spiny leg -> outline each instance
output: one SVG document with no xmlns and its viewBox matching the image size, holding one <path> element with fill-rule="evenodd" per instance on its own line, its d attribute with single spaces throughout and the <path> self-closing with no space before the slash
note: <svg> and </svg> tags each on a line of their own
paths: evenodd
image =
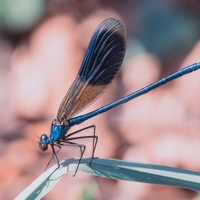
<svg viewBox="0 0 200 200">
<path fill-rule="evenodd" d="M 57 157 L 57 153 L 60 151 L 61 147 L 59 145 L 55 144 L 50 144 L 50 145 L 52 148 L 53 153 L 53 157 L 51 159 L 48 163 L 46 168 L 44 169 L 46 170 L 53 158 L 54 157 L 56 161 L 57 165 L 57 168 L 48 176 L 46 180 L 46 184 L 44 185 L 47 185 L 47 183 L 51 175 L 58 169 L 59 169 L 60 165 L 59 161 Z M 57 152 L 55 152 L 54 145 L 60 148 L 59 149 Z"/>
<path fill-rule="evenodd" d="M 71 136 L 83 131 L 87 129 L 93 128 L 95 133 L 95 125 L 90 125 L 90 126 L 83 128 L 71 133 L 66 135 L 65 138 L 66 139 L 70 138 Z M 92 134 L 95 135 L 95 134 L 96 133 Z"/>
<path fill-rule="evenodd" d="M 56 153 L 60 152 L 58 151 L 55 153 L 54 145 L 59 147 L 60 148 L 62 148 L 60 146 L 55 144 L 51 144 L 51 145 L 53 151 L 53 155 L 55 159 L 57 164 L 57 168 L 48 176 L 47 181 L 51 175 L 58 169 L 59 169 L 60 165 L 59 161 L 57 157 Z M 59 150 L 60 150 L 60 149 L 59 149 Z"/>
<path fill-rule="evenodd" d="M 93 149 L 92 156 L 90 161 L 89 166 L 91 166 L 92 160 L 94 158 L 94 154 L 98 140 L 98 136 L 95 135 L 96 127 L 95 125 L 90 126 L 94 128 L 93 135 Z"/>
<path fill-rule="evenodd" d="M 98 140 L 98 136 L 95 136 L 94 134 L 93 139 L 93 149 L 92 156 L 90 160 L 89 166 L 91 166 L 92 160 L 94 158 L 94 154 L 97 144 Z"/>
<path fill-rule="evenodd" d="M 53 155 L 49 162 L 48 163 L 44 171 L 46 171 L 49 165 L 55 156 Z M 53 144 L 59 148 L 55 153 L 57 155 L 61 149 L 61 147 L 59 145 L 55 144 Z"/>
<path fill-rule="evenodd" d="M 91 126 L 86 127 L 71 133 L 67 135 L 66 136 L 65 138 L 67 141 L 75 139 L 76 139 L 92 138 L 93 140 L 93 147 L 91 159 L 89 165 L 90 167 L 91 165 L 93 157 L 94 159 L 94 154 L 98 140 L 98 136 L 95 135 L 96 126 L 95 125 L 91 125 Z M 95 129 L 93 130 L 93 134 L 92 136 L 88 136 L 76 137 L 70 138 L 71 136 L 76 134 L 87 129 L 90 129 L 91 128 Z"/>
<path fill-rule="evenodd" d="M 73 176 L 74 178 L 76 174 L 78 170 L 78 168 L 79 166 L 84 153 L 86 148 L 86 146 L 82 145 L 78 147 L 80 147 L 81 156 L 78 163 L 76 170 Z M 83 151 L 82 149 L 83 146 Z"/>
<path fill-rule="evenodd" d="M 77 167 L 73 176 L 74 178 L 78 170 L 78 168 L 80 164 L 82 158 L 85 151 L 86 147 L 85 145 L 75 143 L 63 140 L 59 141 L 64 143 L 62 143 L 59 145 L 66 146 L 70 146 L 79 147 L 80 149 L 81 155 L 79 160 L 78 163 Z"/>
</svg>

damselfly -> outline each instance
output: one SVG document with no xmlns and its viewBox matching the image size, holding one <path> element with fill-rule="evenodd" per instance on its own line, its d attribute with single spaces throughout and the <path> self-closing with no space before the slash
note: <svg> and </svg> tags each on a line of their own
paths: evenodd
<svg viewBox="0 0 200 200">
<path fill-rule="evenodd" d="M 113 18 L 109 18 L 105 20 L 98 26 L 93 35 L 87 50 L 84 60 L 74 81 L 62 101 L 58 110 L 56 118 L 52 121 L 51 128 L 51 132 L 49 137 L 44 133 L 40 138 L 39 147 L 42 151 L 46 151 L 49 144 L 53 151 L 53 156 L 57 163 L 56 171 L 60 166 L 57 154 L 62 146 L 72 146 L 80 149 L 80 157 L 74 176 L 75 176 L 84 153 L 86 145 L 75 142 L 81 139 L 91 138 L 93 141 L 93 148 L 90 165 L 94 156 L 95 149 L 97 144 L 98 138 L 95 134 L 95 125 L 90 126 L 72 133 L 68 134 L 69 129 L 73 126 L 81 123 L 86 120 L 111 109 L 123 103 L 127 102 L 160 86 L 170 81 L 200 68 L 200 63 L 196 63 L 180 70 L 156 82 L 137 91 L 114 102 L 82 116 L 74 117 L 84 109 L 94 102 L 98 98 L 102 95 L 111 83 L 119 70 L 125 55 L 126 47 L 126 32 L 124 27 L 121 22 Z M 87 129 L 93 129 L 93 135 L 80 136 L 76 136 L 76 134 Z M 55 153 L 55 146 L 60 149 Z"/>
</svg>

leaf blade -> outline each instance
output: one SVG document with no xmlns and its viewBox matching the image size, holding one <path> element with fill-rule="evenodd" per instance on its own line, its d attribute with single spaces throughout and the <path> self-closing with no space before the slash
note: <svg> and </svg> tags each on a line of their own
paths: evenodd
<svg viewBox="0 0 200 200">
<path fill-rule="evenodd" d="M 200 173 L 198 172 L 182 169 L 164 166 L 158 165 L 154 165 L 141 163 L 137 163 L 125 161 L 110 159 L 103 159 L 97 158 L 93 159 L 91 167 L 89 166 L 90 158 L 83 158 L 78 170 L 92 175 L 99 176 L 105 178 L 109 178 L 117 180 L 121 180 L 139 182 L 179 187 L 188 189 L 200 192 Z M 60 162 L 61 166 L 50 178 L 46 186 L 46 181 L 51 172 L 58 166 L 54 165 L 42 174 L 34 181 L 20 194 L 15 198 L 16 200 L 21 199 L 39 199 L 46 195 L 58 182 L 64 175 L 66 173 L 72 170 L 76 169 L 79 159 L 71 159 Z"/>
</svg>

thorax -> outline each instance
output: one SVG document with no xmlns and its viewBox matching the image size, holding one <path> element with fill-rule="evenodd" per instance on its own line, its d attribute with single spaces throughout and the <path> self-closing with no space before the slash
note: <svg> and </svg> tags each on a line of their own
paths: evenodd
<svg viewBox="0 0 200 200">
<path fill-rule="evenodd" d="M 63 120 L 59 121 L 58 119 L 54 119 L 52 122 L 51 127 L 51 131 L 50 136 L 51 140 L 56 141 L 58 141 L 65 136 L 70 127 L 68 122 L 67 120 Z"/>
</svg>

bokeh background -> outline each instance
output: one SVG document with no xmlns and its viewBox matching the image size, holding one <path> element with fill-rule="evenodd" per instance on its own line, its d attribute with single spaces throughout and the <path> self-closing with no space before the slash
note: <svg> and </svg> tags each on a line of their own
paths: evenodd
<svg viewBox="0 0 200 200">
<path fill-rule="evenodd" d="M 38 137 L 43 133 L 49 134 L 51 121 L 56 115 L 57 110 L 62 99 L 77 73 L 82 61 L 92 34 L 99 23 L 107 17 L 114 17 L 122 21 L 127 31 L 127 50 L 126 57 L 119 73 L 106 93 L 96 102 L 82 113 L 85 113 L 118 99 L 177 70 L 194 63 L 200 61 L 200 2 L 196 0 L 191 1 L 187 0 L 123 0 L 57 0 L 42 1 L 38 0 L 0 0 L 0 158 L 0 199 L 13 199 L 36 178 L 43 172 L 52 154 L 51 149 L 47 152 L 41 152 L 37 145 Z M 145 95 L 75 127 L 72 131 L 92 124 L 96 124 L 99 140 L 95 155 L 102 158 L 116 158 L 130 161 L 164 165 L 200 171 L 200 161 L 199 157 L 200 147 L 200 71 L 196 71 L 157 89 Z M 139 183 L 116 181 L 94 177 L 78 172 L 75 178 L 69 172 L 52 191 L 42 199 L 93 199 L 98 200 L 119 199 L 198 199 L 197 193 L 183 189 Z"/>
</svg>

